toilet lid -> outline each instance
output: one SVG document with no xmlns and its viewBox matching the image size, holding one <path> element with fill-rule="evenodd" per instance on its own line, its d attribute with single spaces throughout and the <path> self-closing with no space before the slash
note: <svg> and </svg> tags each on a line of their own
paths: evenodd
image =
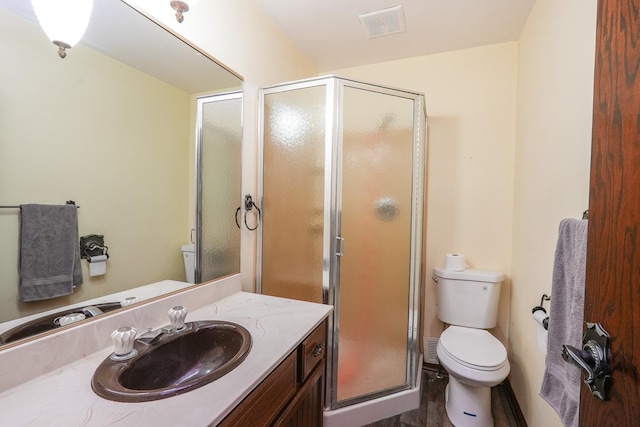
<svg viewBox="0 0 640 427">
<path fill-rule="evenodd" d="M 479 369 L 485 370 L 498 367 L 504 363 L 507 357 L 506 350 L 500 341 L 496 339 L 493 335 L 486 330 L 454 326 L 450 326 L 441 334 L 440 339 L 441 346 L 449 355 L 457 360 L 462 364 Z"/>
</svg>

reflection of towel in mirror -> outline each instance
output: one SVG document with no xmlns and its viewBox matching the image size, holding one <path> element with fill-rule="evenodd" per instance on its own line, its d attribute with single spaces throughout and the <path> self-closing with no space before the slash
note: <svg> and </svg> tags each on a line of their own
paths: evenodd
<svg viewBox="0 0 640 427">
<path fill-rule="evenodd" d="M 560 224 L 553 270 L 551 299 L 548 328 L 548 349 L 544 374 L 540 394 L 556 411 L 566 427 L 578 427 L 581 376 L 581 372 L 578 367 L 564 361 L 562 357 L 562 345 L 567 344 L 582 349 L 582 335 L 584 315 L 584 304 L 587 236 L 588 220 L 564 219 Z"/>
<path fill-rule="evenodd" d="M 78 238 L 77 209 L 76 205 L 46 205 L 29 204 L 21 205 L 20 266 L 20 295 L 23 301 L 34 301 L 58 297 L 72 293 L 74 286 L 82 284 L 82 276 Z"/>
</svg>

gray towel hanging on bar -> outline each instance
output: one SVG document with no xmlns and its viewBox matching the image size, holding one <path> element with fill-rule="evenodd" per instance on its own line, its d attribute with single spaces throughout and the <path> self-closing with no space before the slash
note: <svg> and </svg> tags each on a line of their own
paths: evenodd
<svg viewBox="0 0 640 427">
<path fill-rule="evenodd" d="M 80 251 L 78 241 L 77 207 L 71 204 L 63 205 L 48 205 L 26 204 L 20 206 L 21 210 L 20 225 L 20 295 L 23 301 L 33 301 L 53 298 L 73 293 L 73 288 L 82 284 L 82 273 L 80 261 Z"/>
</svg>

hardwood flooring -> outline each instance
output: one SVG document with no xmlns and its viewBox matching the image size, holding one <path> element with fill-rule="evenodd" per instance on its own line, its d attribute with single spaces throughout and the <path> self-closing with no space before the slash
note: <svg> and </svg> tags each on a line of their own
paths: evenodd
<svg viewBox="0 0 640 427">
<path fill-rule="evenodd" d="M 438 376 L 438 369 L 431 365 L 426 365 L 423 369 L 421 400 L 421 408 L 369 424 L 363 427 L 453 427 L 446 414 L 444 398 L 445 388 L 448 382 L 448 374 L 443 370 Z M 509 396 L 510 390 L 508 384 L 503 383 L 492 388 L 492 410 L 496 427 L 526 427 L 518 408 L 512 408 Z"/>
</svg>

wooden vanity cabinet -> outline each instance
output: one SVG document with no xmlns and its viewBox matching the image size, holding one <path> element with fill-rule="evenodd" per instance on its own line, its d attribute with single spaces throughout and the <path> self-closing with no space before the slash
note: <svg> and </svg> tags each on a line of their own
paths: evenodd
<svg viewBox="0 0 640 427">
<path fill-rule="evenodd" d="M 327 324 L 326 320 L 306 337 L 298 347 L 233 410 L 219 425 L 225 427 L 250 426 L 254 427 L 267 426 L 305 427 L 322 426 L 322 418 L 324 387 Z"/>
</svg>

